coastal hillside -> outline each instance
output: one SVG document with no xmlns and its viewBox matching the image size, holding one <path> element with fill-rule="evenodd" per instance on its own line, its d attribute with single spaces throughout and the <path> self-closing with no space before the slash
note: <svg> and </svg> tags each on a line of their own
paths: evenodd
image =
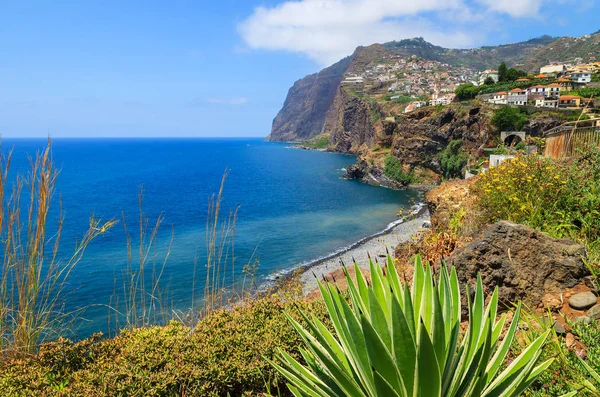
<svg viewBox="0 0 600 397">
<path fill-rule="evenodd" d="M 469 49 L 449 49 L 433 45 L 420 38 L 409 39 L 357 48 L 351 56 L 317 73 L 298 80 L 290 90 L 282 108 L 274 120 L 271 132 L 267 139 L 271 141 L 305 141 L 323 134 L 331 134 L 333 145 L 343 150 L 355 152 L 354 148 L 364 144 L 371 147 L 374 143 L 375 124 L 378 120 L 401 115 L 408 104 L 414 101 L 425 101 L 436 91 L 440 95 L 453 92 L 459 85 L 476 81 L 484 69 L 494 69 L 503 62 L 510 67 L 516 67 L 530 73 L 536 72 L 541 66 L 551 62 L 584 61 L 595 60 L 600 54 L 600 32 L 584 36 L 556 38 L 545 36 L 518 43 Z M 354 142 L 350 147 L 345 143 L 350 140 Z M 341 119 L 345 124 L 340 126 Z"/>
</svg>

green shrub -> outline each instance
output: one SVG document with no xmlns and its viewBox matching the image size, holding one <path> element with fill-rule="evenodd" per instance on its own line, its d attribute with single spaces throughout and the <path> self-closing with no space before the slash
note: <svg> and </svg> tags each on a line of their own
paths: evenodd
<svg viewBox="0 0 600 397">
<path fill-rule="evenodd" d="M 468 155 L 462 151 L 462 140 L 452 140 L 447 147 L 441 152 L 440 161 L 441 168 L 444 174 L 445 178 L 453 178 L 462 176 L 462 172 L 468 161 Z"/>
<path fill-rule="evenodd" d="M 409 184 L 415 182 L 415 178 L 413 170 L 407 173 L 403 169 L 402 165 L 398 158 L 391 155 L 388 155 L 385 160 L 384 173 L 387 177 L 396 181 L 403 184 Z"/>
<path fill-rule="evenodd" d="M 572 159 L 566 160 L 555 160 L 534 156 L 522 156 L 492 168 L 478 178 L 473 188 L 473 192 L 477 198 L 477 206 L 481 224 L 491 223 L 503 219 L 527 225 L 547 233 L 556 238 L 570 238 L 584 245 L 589 257 L 588 266 L 597 279 L 600 286 L 600 149 L 592 149 Z"/>
<path fill-rule="evenodd" d="M 455 268 L 449 272 L 442 266 L 436 279 L 428 265 L 424 268 L 418 255 L 415 263 L 412 288 L 400 278 L 389 255 L 387 268 L 370 263 L 370 283 L 366 280 L 355 263 L 356 284 L 346 271 L 350 303 L 333 284 L 318 284 L 335 331 L 330 331 L 317 319 L 304 317 L 309 327 L 304 327 L 290 316 L 290 320 L 302 338 L 307 349 L 303 354 L 307 364 L 303 365 L 290 355 L 282 352 L 277 363 L 272 363 L 288 381 L 288 386 L 295 396 L 469 396 L 518 396 L 543 372 L 552 364 L 553 359 L 538 363 L 549 330 L 537 338 L 520 354 L 505 362 L 518 328 L 521 305 L 517 307 L 510 326 L 500 342 L 500 337 L 505 330 L 506 313 L 497 318 L 498 290 L 496 286 L 486 308 L 481 277 L 478 277 L 473 299 L 467 287 L 466 299 L 468 303 L 469 324 L 465 333 L 461 336 L 461 293 Z"/>
<path fill-rule="evenodd" d="M 114 339 L 103 339 L 97 336 L 75 343 L 63 339 L 42 346 L 39 354 L 32 358 L 7 362 L 0 370 L 0 388 L 3 396 L 41 395 L 88 396 L 118 396 L 127 395 L 150 396 L 224 396 L 229 392 L 232 396 L 255 395 L 267 391 L 267 387 L 275 391 L 283 385 L 283 380 L 263 358 L 274 357 L 276 350 L 283 349 L 296 358 L 301 358 L 298 349 L 301 341 L 284 315 L 284 311 L 302 322 L 296 308 L 300 308 L 326 321 L 324 306 L 320 303 L 306 303 L 282 304 L 271 298 L 264 298 L 230 311 L 217 311 L 202 320 L 193 331 L 175 321 L 166 326 L 126 330 Z"/>
<path fill-rule="evenodd" d="M 497 110 L 496 110 L 491 122 L 499 131 L 519 131 L 525 124 L 527 120 L 527 115 L 522 109 L 514 107 L 508 106 L 504 106 Z"/>
<path fill-rule="evenodd" d="M 475 98 L 478 94 L 479 92 L 479 88 L 470 83 L 468 84 L 463 84 L 456 88 L 455 93 L 457 100 L 467 100 Z"/>
</svg>

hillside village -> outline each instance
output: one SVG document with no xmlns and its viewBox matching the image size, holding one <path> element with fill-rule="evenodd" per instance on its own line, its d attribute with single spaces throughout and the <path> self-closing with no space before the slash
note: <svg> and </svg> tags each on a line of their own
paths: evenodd
<svg viewBox="0 0 600 397">
<path fill-rule="evenodd" d="M 368 94 L 371 98 L 405 105 L 404 114 L 425 106 L 448 105 L 456 99 L 455 90 L 463 84 L 470 84 L 481 87 L 498 83 L 499 77 L 497 70 L 488 69 L 480 72 L 468 67 L 454 67 L 446 63 L 421 58 L 415 55 L 408 57 L 397 55 L 387 55 L 366 66 L 362 70 L 346 72 L 341 84 L 359 95 Z M 585 107 L 589 101 L 578 95 L 569 95 L 570 91 L 585 87 L 592 82 L 592 76 L 600 72 L 600 62 L 585 63 L 579 58 L 569 63 L 553 63 L 541 67 L 538 74 L 531 74 L 513 81 L 523 86 L 481 95 L 482 99 L 488 103 L 498 105 L 529 106 L 552 108 L 574 108 Z"/>
<path fill-rule="evenodd" d="M 571 64 L 556 63 L 541 67 L 538 75 L 516 79 L 515 82 L 525 85 L 536 84 L 526 88 L 516 87 L 508 91 L 501 91 L 490 94 L 486 100 L 489 104 L 504 105 L 545 107 L 552 108 L 574 108 L 585 107 L 591 99 L 576 95 L 570 95 L 568 92 L 587 87 L 592 81 L 592 76 L 600 72 L 600 62 L 589 62 L 591 63 Z M 482 73 L 485 79 L 490 78 L 496 83 L 498 82 L 498 72 L 489 70 Z M 538 84 L 537 81 L 553 81 L 548 84 Z"/>
<path fill-rule="evenodd" d="M 392 55 L 381 59 L 361 72 L 349 72 L 345 74 L 342 85 L 349 86 L 363 93 L 367 92 L 371 95 L 400 103 L 408 103 L 407 107 L 408 111 L 427 105 L 435 106 L 440 104 L 445 105 L 451 103 L 455 97 L 454 92 L 459 85 L 473 81 L 479 74 L 473 69 L 465 67 L 456 68 L 445 63 L 423 59 L 416 56 L 406 58 L 396 55 Z"/>
</svg>

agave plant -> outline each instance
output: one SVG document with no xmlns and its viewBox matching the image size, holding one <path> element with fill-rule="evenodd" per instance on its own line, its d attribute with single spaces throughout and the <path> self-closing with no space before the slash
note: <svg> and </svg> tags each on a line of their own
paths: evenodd
<svg viewBox="0 0 600 397">
<path fill-rule="evenodd" d="M 367 281 L 355 263 L 356 284 L 346 271 L 349 292 L 343 294 L 335 285 L 319 282 L 319 287 L 331 319 L 333 332 L 314 316 L 310 319 L 304 316 L 309 329 L 302 326 L 290 316 L 287 316 L 304 341 L 307 349 L 300 349 L 306 365 L 301 364 L 286 352 L 280 351 L 279 360 L 271 363 L 287 380 L 290 391 L 296 396 L 515 396 L 523 392 L 553 360 L 537 363 L 549 331 L 537 338 L 512 361 L 505 362 L 518 327 L 521 304 L 516 307 L 511 325 L 505 328 L 506 314 L 497 319 L 498 293 L 496 288 L 486 307 L 481 278 L 478 277 L 473 299 L 467 285 L 469 323 L 465 331 L 461 332 L 461 300 L 458 279 L 454 267 L 449 272 L 444 265 L 436 279 L 429 265 L 423 266 L 419 256 L 416 260 L 412 286 L 401 280 L 388 255 L 386 269 L 370 261 L 371 282 Z"/>
</svg>

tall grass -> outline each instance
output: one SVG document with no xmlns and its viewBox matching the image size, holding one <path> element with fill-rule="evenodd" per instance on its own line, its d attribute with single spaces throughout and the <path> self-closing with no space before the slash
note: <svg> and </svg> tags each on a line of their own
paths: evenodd
<svg viewBox="0 0 600 397">
<path fill-rule="evenodd" d="M 9 174 L 12 151 L 6 156 L 0 153 L 0 245 L 3 251 L 1 269 L 0 294 L 0 346 L 3 358 L 20 357 L 34 352 L 39 343 L 65 331 L 64 327 L 75 313 L 66 311 L 65 300 L 65 288 L 70 274 L 82 258 L 87 247 L 98 236 L 106 232 L 114 225 L 114 221 L 103 222 L 92 217 L 89 222 L 89 228 L 77 243 L 71 255 L 65 259 L 59 259 L 60 243 L 63 224 L 62 203 L 60 207 L 55 231 L 49 233 L 49 215 L 52 206 L 58 172 L 52 162 L 50 139 L 45 149 L 30 159 L 29 171 L 25 174 L 19 174 L 9 186 Z"/>
<path fill-rule="evenodd" d="M 124 214 L 122 220 L 125 229 L 128 261 L 121 277 L 115 279 L 116 287 L 109 306 L 108 321 L 110 331 L 118 331 L 123 328 L 138 328 L 153 325 L 165 324 L 172 319 L 176 319 L 188 325 L 193 329 L 199 320 L 216 310 L 237 304 L 251 298 L 255 285 L 255 275 L 258 268 L 258 261 L 252 256 L 249 262 L 240 267 L 236 266 L 235 245 L 235 233 L 239 206 L 223 215 L 222 202 L 228 171 L 223 174 L 218 194 L 208 197 L 206 228 L 205 256 L 195 256 L 193 264 L 191 294 L 191 307 L 184 311 L 176 310 L 172 302 L 173 297 L 164 281 L 167 262 L 172 251 L 175 235 L 173 229 L 168 246 L 164 249 L 160 249 L 159 232 L 164 220 L 164 214 L 159 215 L 152 223 L 144 211 L 143 202 L 144 191 L 141 187 L 138 195 L 139 213 L 137 236 L 133 238 Z M 199 292 L 199 264 L 204 259 L 204 288 Z"/>
<path fill-rule="evenodd" d="M 169 243 L 165 251 L 161 253 L 157 246 L 159 230 L 164 220 L 164 214 L 160 214 L 152 223 L 144 211 L 144 189 L 141 185 L 138 192 L 138 221 L 137 240 L 135 244 L 124 213 L 122 211 L 122 220 L 125 230 L 127 254 L 127 264 L 119 281 L 115 277 L 115 284 L 120 283 L 120 289 L 116 286 L 109 306 L 108 317 L 109 330 L 117 331 L 123 328 L 136 328 L 158 324 L 165 324 L 171 317 L 172 308 L 168 299 L 168 288 L 162 288 L 161 283 L 167 262 L 170 255 L 175 232 L 172 231 Z"/>
</svg>

